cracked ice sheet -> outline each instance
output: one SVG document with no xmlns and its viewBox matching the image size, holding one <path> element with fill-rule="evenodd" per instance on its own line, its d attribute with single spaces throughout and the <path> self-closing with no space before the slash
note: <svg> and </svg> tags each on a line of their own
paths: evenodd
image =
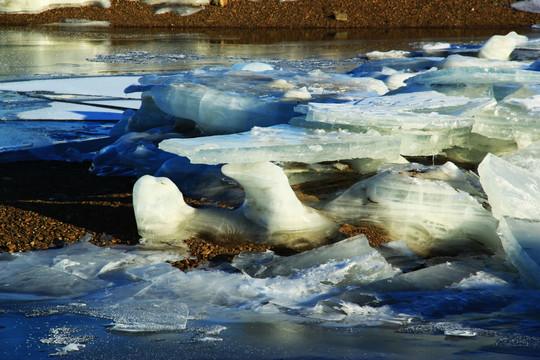
<svg viewBox="0 0 540 360">
<path fill-rule="evenodd" d="M 312 130 L 286 125 L 279 125 L 266 128 L 255 127 L 249 132 L 237 134 L 211 136 L 200 138 L 176 139 L 168 139 L 160 142 L 159 149 L 189 158 L 192 163 L 214 164 L 231 163 L 249 163 L 270 161 L 281 162 L 296 162 L 313 163 L 346 159 L 365 158 L 393 160 L 399 158 L 399 141 L 389 136 L 382 136 L 376 132 L 370 132 L 363 134 L 344 132 L 327 132 L 323 130 Z"/>
</svg>

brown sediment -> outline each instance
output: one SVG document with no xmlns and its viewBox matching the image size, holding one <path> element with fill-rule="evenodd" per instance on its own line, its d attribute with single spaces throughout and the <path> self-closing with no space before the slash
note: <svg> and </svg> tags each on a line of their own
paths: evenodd
<svg viewBox="0 0 540 360">
<path fill-rule="evenodd" d="M 34 161 L 0 164 L 0 252 L 15 252 L 31 250 L 40 250 L 72 243 L 79 240 L 86 234 L 92 235 L 92 243 L 103 245 L 119 243 L 132 244 L 138 243 L 139 238 L 132 207 L 131 193 L 134 179 L 125 177 L 97 177 L 89 173 L 90 163 L 77 163 L 53 161 Z"/>
<path fill-rule="evenodd" d="M 483 0 L 321 0 L 301 0 L 280 2 L 276 0 L 229 0 L 226 6 L 207 6 L 202 10 L 192 15 L 182 16 L 171 13 L 155 15 L 153 10 L 159 5 L 146 5 L 138 1 L 122 0 L 111 0 L 112 7 L 108 8 L 93 6 L 54 9 L 37 14 L 0 14 L 0 26 L 13 25 L 32 25 L 53 23 L 68 19 L 85 19 L 99 21 L 108 21 L 114 27 L 160 27 L 183 28 L 353 28 L 513 28 L 530 26 L 540 22 L 540 14 L 521 12 L 509 6 L 518 0 L 503 1 Z"/>
<path fill-rule="evenodd" d="M 199 235 L 188 239 L 184 241 L 189 248 L 190 257 L 179 261 L 173 262 L 172 265 L 179 269 L 184 271 L 197 266 L 208 261 L 216 263 L 217 262 L 230 262 L 234 256 L 243 252 L 264 251 L 274 249 L 270 246 L 265 244 L 257 244 L 248 242 L 236 241 L 220 241 L 213 238 L 210 239 L 203 235 Z"/>
<path fill-rule="evenodd" d="M 358 236 L 356 235 L 364 234 L 368 240 L 370 246 L 375 247 L 384 243 L 392 241 L 385 230 L 372 224 L 366 224 L 368 223 L 359 225 L 344 224 L 340 227 L 339 232 L 349 237 Z"/>
</svg>

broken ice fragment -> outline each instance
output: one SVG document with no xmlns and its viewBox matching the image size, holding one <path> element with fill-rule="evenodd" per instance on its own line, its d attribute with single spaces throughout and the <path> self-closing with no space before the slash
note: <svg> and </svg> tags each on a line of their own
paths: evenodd
<svg viewBox="0 0 540 360">
<path fill-rule="evenodd" d="M 512 164 L 502 159 L 491 154 L 488 154 L 479 166 L 478 171 L 480 175 L 480 181 L 488 197 L 494 217 L 500 220 L 504 217 L 507 217 L 540 221 L 540 179 L 524 168 Z"/>
<path fill-rule="evenodd" d="M 359 235 L 334 244 L 323 246 L 298 254 L 286 257 L 265 253 L 261 254 L 255 253 L 242 254 L 233 259 L 232 265 L 252 276 L 261 278 L 282 276 L 287 277 L 294 276 L 301 272 L 316 274 L 327 273 L 324 281 L 334 284 L 359 285 L 370 283 L 374 281 L 394 277 L 394 270 L 377 251 L 370 246 L 365 235 Z M 328 271 L 331 267 L 335 271 Z"/>
<path fill-rule="evenodd" d="M 189 158 L 192 163 L 217 164 L 224 163 L 244 163 L 269 161 L 315 163 L 319 162 L 358 158 L 386 159 L 393 160 L 399 158 L 399 142 L 391 136 L 382 136 L 374 131 L 363 134 L 351 133 L 343 131 L 327 132 L 323 130 L 313 130 L 287 125 L 279 125 L 267 128 L 254 127 L 251 131 L 237 134 L 211 136 L 200 138 L 171 139 L 160 142 L 159 149 Z"/>
<path fill-rule="evenodd" d="M 474 249 L 491 252 L 500 249 L 500 242 L 495 232 L 497 224 L 490 212 L 483 208 L 481 196 L 477 198 L 470 193 L 479 195 L 478 191 L 470 186 L 475 183 L 474 175 L 462 173 L 453 163 L 447 163 L 441 167 L 399 166 L 383 171 L 368 179 L 358 182 L 324 208 L 342 222 L 367 222 L 376 224 L 386 230 L 393 239 L 403 239 L 412 250 L 423 255 L 440 253 L 445 254 L 459 253 L 466 249 L 470 251 Z"/>
<path fill-rule="evenodd" d="M 510 218 L 504 218 L 500 220 L 498 232 L 509 261 L 517 268 L 522 278 L 527 285 L 536 288 L 540 288 L 540 221 L 525 220 Z"/>
<path fill-rule="evenodd" d="M 528 37 L 520 35 L 513 31 L 504 36 L 500 35 L 495 35 L 490 38 L 480 49 L 478 56 L 482 58 L 508 60 L 511 54 L 516 46 L 528 42 Z"/>
</svg>

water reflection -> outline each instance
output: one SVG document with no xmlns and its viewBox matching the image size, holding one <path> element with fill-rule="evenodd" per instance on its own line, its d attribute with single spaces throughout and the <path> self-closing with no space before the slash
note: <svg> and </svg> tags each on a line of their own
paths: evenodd
<svg viewBox="0 0 540 360">
<path fill-rule="evenodd" d="M 410 50 L 421 46 L 424 42 L 445 41 L 453 43 L 480 42 L 497 33 L 505 33 L 510 30 L 492 29 L 352 29 L 345 30 L 313 29 L 291 31 L 287 29 L 254 30 L 236 29 L 185 29 L 181 31 L 168 29 L 136 29 L 98 28 L 82 29 L 78 27 L 41 26 L 25 28 L 4 28 L 0 30 L 0 79 L 7 79 L 45 75 L 89 75 L 172 71 L 209 65 L 229 65 L 240 60 L 260 58 L 269 59 L 303 59 L 313 57 L 325 59 L 349 59 L 373 50 L 386 51 L 394 49 Z M 121 62 L 121 58 L 138 51 L 140 56 L 127 62 Z M 522 28 L 520 33 L 530 36 L 539 35 Z M 145 57 L 147 53 L 158 57 Z"/>
</svg>

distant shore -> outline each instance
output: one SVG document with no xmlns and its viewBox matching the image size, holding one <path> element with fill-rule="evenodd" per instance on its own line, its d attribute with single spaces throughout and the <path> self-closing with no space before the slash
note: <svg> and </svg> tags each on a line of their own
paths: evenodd
<svg viewBox="0 0 540 360">
<path fill-rule="evenodd" d="M 279 2 L 275 0 L 228 0 L 225 6 L 210 5 L 192 15 L 182 16 L 171 12 L 155 14 L 160 5 L 147 5 L 137 1 L 119 0 L 111 0 L 111 8 L 102 8 L 95 6 L 55 9 L 36 14 L 0 14 L 0 26 L 23 26 L 56 23 L 71 19 L 80 19 L 108 22 L 112 27 L 183 28 L 364 28 L 512 28 L 527 27 L 540 23 L 540 14 L 523 12 L 513 9 L 509 4 L 517 1 L 469 0 L 304 0 Z"/>
</svg>

